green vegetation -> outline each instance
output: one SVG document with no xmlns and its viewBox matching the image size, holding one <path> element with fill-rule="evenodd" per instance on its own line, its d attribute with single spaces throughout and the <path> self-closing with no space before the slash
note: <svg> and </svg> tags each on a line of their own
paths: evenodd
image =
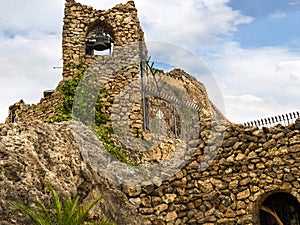
<svg viewBox="0 0 300 225">
<path fill-rule="evenodd" d="M 50 204 L 45 204 L 37 200 L 33 202 L 36 208 L 30 208 L 22 203 L 13 203 L 12 208 L 15 212 L 23 213 L 29 217 L 33 225 L 80 225 L 84 224 L 95 225 L 113 225 L 115 224 L 104 221 L 88 221 L 87 216 L 90 210 L 100 201 L 102 197 L 98 198 L 86 206 L 82 206 L 78 205 L 79 200 L 78 196 L 73 199 L 64 199 L 61 201 L 56 192 L 51 185 L 46 181 L 45 184 L 51 192 L 53 200 Z"/>
<path fill-rule="evenodd" d="M 76 90 L 81 79 L 83 75 L 87 68 L 88 67 L 84 66 L 80 63 L 81 64 L 77 64 L 73 67 L 79 70 L 74 74 L 73 78 L 64 82 L 59 85 L 58 90 L 62 93 L 63 97 L 61 104 L 57 107 L 56 112 L 57 112 L 57 116 L 50 118 L 46 119 L 45 122 L 51 123 L 55 122 L 59 122 L 69 120 L 73 119 L 72 118 L 72 108 Z"/>
<path fill-rule="evenodd" d="M 126 163 L 130 165 L 137 165 L 129 159 L 126 154 L 122 151 L 121 147 L 115 145 L 111 137 L 114 133 L 112 127 L 107 125 L 110 120 L 110 116 L 107 114 L 102 112 L 105 107 L 105 102 L 100 101 L 99 95 L 104 96 L 108 99 L 108 94 L 107 90 L 103 87 L 98 87 L 96 84 L 90 85 L 98 82 L 92 81 L 93 77 L 93 73 L 85 74 L 87 67 L 80 63 L 72 66 L 78 70 L 74 75 L 72 79 L 66 81 L 60 84 L 58 88 L 63 95 L 63 99 L 61 103 L 56 110 L 57 116 L 44 120 L 44 122 L 49 123 L 60 122 L 69 120 L 73 119 L 78 120 L 89 126 L 91 130 L 95 132 L 99 139 L 102 143 L 106 151 L 108 152 L 118 160 L 122 162 Z M 84 87 L 78 89 L 78 85 L 83 77 L 85 75 L 84 79 L 89 79 L 89 82 L 79 85 Z M 73 106 L 73 103 L 76 96 L 76 92 L 80 93 L 77 102 L 76 106 Z M 95 109 L 94 113 L 86 110 L 91 108 Z M 98 98 L 95 104 L 92 100 Z"/>
<path fill-rule="evenodd" d="M 137 138 L 141 138 L 141 131 L 140 133 L 139 129 L 136 129 L 133 133 Z"/>
<path fill-rule="evenodd" d="M 126 154 L 122 151 L 121 147 L 115 145 L 111 137 L 113 134 L 113 128 L 110 126 L 99 126 L 97 127 L 96 128 L 96 134 L 98 135 L 99 139 L 102 143 L 107 152 L 108 152 L 114 157 L 120 161 L 125 163 L 129 165 L 136 166 L 137 164 L 128 158 Z"/>
</svg>

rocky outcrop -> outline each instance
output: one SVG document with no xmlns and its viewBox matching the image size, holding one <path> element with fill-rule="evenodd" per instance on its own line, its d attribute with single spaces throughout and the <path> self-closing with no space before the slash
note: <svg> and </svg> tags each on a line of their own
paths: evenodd
<svg viewBox="0 0 300 225">
<path fill-rule="evenodd" d="M 49 125 L 38 121 L 24 123 L 4 124 L 0 124 L 0 193 L 1 197 L 0 204 L 0 212 L 1 224 L 30 224 L 20 215 L 14 215 L 10 213 L 10 204 L 15 201 L 21 201 L 28 204 L 34 199 L 46 200 L 50 196 L 43 184 L 45 180 L 49 181 L 58 192 L 60 196 L 67 197 L 72 197 L 79 195 L 82 204 L 87 204 L 99 196 L 103 195 L 101 202 L 95 207 L 90 216 L 96 218 L 107 218 L 118 224 L 145 224 L 136 213 L 136 209 L 129 202 L 125 194 L 120 191 L 110 182 L 96 173 L 83 161 L 75 139 L 72 126 L 72 122 L 67 122 Z"/>
</svg>

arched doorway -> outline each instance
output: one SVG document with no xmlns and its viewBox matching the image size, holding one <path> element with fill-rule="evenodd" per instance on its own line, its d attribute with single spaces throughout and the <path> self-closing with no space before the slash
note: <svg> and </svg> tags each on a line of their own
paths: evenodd
<svg viewBox="0 0 300 225">
<path fill-rule="evenodd" d="M 278 192 L 271 195 L 264 200 L 260 208 L 260 225 L 300 225 L 300 205 L 296 198 L 290 194 L 282 192 Z"/>
</svg>

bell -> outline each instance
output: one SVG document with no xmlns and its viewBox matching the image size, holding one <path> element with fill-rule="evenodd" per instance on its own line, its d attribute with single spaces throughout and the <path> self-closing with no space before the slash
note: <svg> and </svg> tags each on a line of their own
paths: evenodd
<svg viewBox="0 0 300 225">
<path fill-rule="evenodd" d="M 111 47 L 111 42 L 109 37 L 104 36 L 100 36 L 96 38 L 96 41 L 93 46 L 93 49 L 98 51 L 102 51 L 108 49 L 112 48 Z"/>
</svg>

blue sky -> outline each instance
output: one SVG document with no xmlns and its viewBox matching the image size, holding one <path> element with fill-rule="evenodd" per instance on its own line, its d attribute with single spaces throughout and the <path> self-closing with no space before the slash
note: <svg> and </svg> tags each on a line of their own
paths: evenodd
<svg viewBox="0 0 300 225">
<path fill-rule="evenodd" d="M 238 123 L 283 113 L 300 110 L 299 102 L 300 96 L 299 88 L 300 84 L 300 29 L 298 25 L 300 18 L 300 0 L 167 0 L 135 0 L 138 13 L 147 40 L 165 42 L 186 50 L 198 57 L 201 64 L 205 64 L 210 71 L 210 79 L 197 73 L 193 74 L 198 80 L 206 85 L 210 96 L 217 104 L 221 108 L 224 103 L 224 114 L 229 120 Z M 43 90 L 55 88 L 61 78 L 61 70 L 53 70 L 53 66 L 61 66 L 61 36 L 63 17 L 64 0 L 45 1 L 41 0 L 11 0 L 0 6 L 0 122 L 4 122 L 9 105 L 22 99 L 27 103 L 37 103 L 42 96 Z M 98 9 L 108 9 L 118 3 L 125 3 L 127 0 L 77 0 L 81 3 L 93 6 Z M 189 64 L 189 59 L 185 58 L 181 63 Z M 220 91 L 221 95 L 215 95 Z M 172 64 L 176 66 L 175 60 Z"/>
<path fill-rule="evenodd" d="M 300 44 L 300 31 L 299 27 L 300 15 L 300 2 L 298 1 L 281 0 L 267 1 L 251 0 L 253 1 L 245 0 L 231 0 L 229 4 L 233 9 L 240 10 L 245 15 L 253 17 L 254 21 L 249 24 L 240 26 L 237 32 L 233 36 L 233 40 L 238 41 L 243 48 L 256 48 L 266 46 L 280 46 L 289 47 L 296 51 L 300 51 L 299 42 Z"/>
</svg>

